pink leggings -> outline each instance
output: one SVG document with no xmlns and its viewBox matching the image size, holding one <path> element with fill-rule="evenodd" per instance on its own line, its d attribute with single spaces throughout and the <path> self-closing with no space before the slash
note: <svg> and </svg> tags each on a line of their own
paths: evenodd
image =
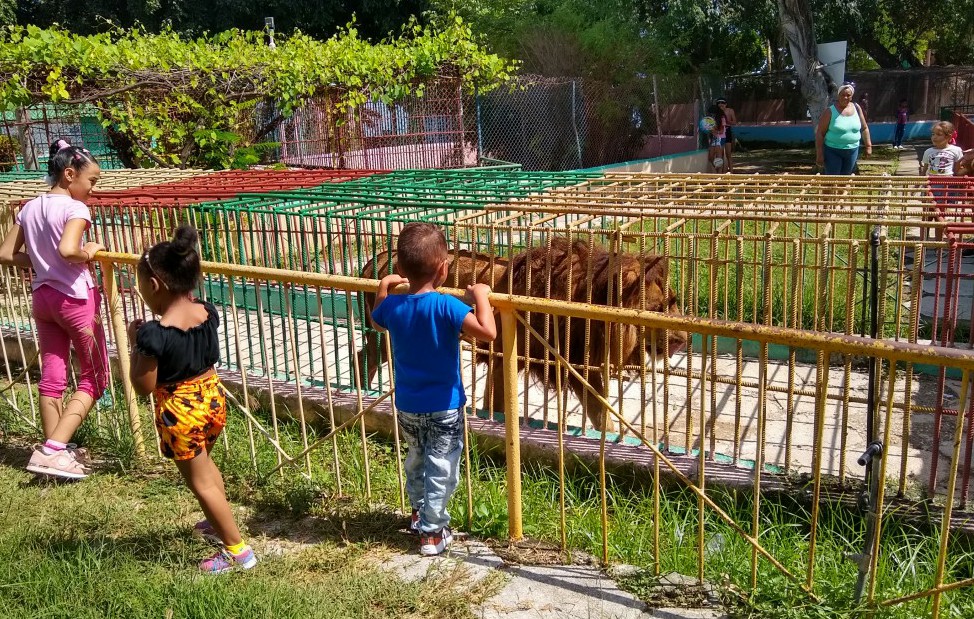
<svg viewBox="0 0 974 619">
<path fill-rule="evenodd" d="M 48 285 L 43 285 L 32 292 L 32 304 L 37 330 L 42 367 L 39 391 L 41 396 L 62 398 L 67 386 L 67 374 L 70 346 L 73 344 L 81 370 L 77 391 L 86 393 L 96 400 L 101 396 L 108 384 L 108 358 L 104 330 L 98 315 L 100 296 L 96 288 L 89 289 L 87 300 L 70 297 Z"/>
</svg>

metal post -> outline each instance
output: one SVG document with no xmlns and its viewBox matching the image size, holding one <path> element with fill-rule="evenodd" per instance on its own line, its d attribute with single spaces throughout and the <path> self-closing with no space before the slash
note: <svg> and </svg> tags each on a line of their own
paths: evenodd
<svg viewBox="0 0 974 619">
<path fill-rule="evenodd" d="M 265 29 L 267 33 L 268 37 L 268 46 L 271 50 L 276 48 L 274 37 L 275 30 L 274 17 L 265 17 Z"/>
<path fill-rule="evenodd" d="M 117 282 L 115 265 L 109 260 L 102 260 L 101 265 L 103 277 L 103 285 L 108 302 L 119 360 L 121 379 L 128 409 L 131 428 L 137 459 L 145 459 L 145 448 L 141 425 L 135 393 L 130 380 L 130 368 L 129 345 L 127 337 L 127 331 Z"/>
<path fill-rule="evenodd" d="M 474 95 L 475 99 L 477 133 L 477 147 L 478 165 L 480 165 L 484 156 L 483 149 L 483 137 L 482 114 L 482 100 L 478 89 L 475 85 L 475 91 Z"/>
<path fill-rule="evenodd" d="M 502 331 L 506 445 L 507 483 L 509 534 L 510 540 L 520 540 L 523 535 L 520 458 L 519 419 L 517 380 L 518 371 L 517 358 L 517 321 L 513 310 L 509 309 L 500 309 Z"/>
<path fill-rule="evenodd" d="M 871 275 L 870 300 L 870 337 L 876 340 L 879 328 L 878 321 L 879 291 L 880 287 L 879 276 L 879 258 L 880 234 L 878 226 L 871 231 L 870 245 Z M 879 358 L 874 356 L 870 361 L 869 372 L 867 415 L 867 444 L 875 441 L 877 432 L 875 411 L 877 394 L 876 383 L 879 374 Z M 867 471 L 867 475 L 871 472 L 871 468 Z"/>
<path fill-rule="evenodd" d="M 35 138 L 31 121 L 30 112 L 27 107 L 18 107 L 16 111 L 16 119 L 24 170 L 39 170 Z"/>
<path fill-rule="evenodd" d="M 571 97 L 572 110 L 571 111 L 572 125 L 576 143 L 578 163 L 579 168 L 583 167 L 583 158 L 582 146 L 579 134 L 577 119 L 576 114 L 577 109 L 576 94 L 576 81 L 572 80 Z"/>
<path fill-rule="evenodd" d="M 870 571 L 876 569 L 872 559 L 876 557 L 877 533 L 880 515 L 877 510 L 880 485 L 883 481 L 876 475 L 874 468 L 877 458 L 881 458 L 884 450 L 884 443 L 877 439 L 878 430 L 876 426 L 877 390 L 877 382 L 879 375 L 879 358 L 874 356 L 870 359 L 867 409 L 867 448 L 857 462 L 865 468 L 865 477 L 866 487 L 859 499 L 859 508 L 866 512 L 866 529 L 863 552 L 859 554 L 852 554 L 847 557 L 856 564 L 858 574 L 853 596 L 857 603 L 861 600 Z M 876 339 L 879 328 L 878 319 L 879 291 L 881 287 L 879 279 L 879 259 L 880 233 L 879 228 L 875 226 L 870 235 L 870 280 L 869 284 L 870 337 Z"/>
</svg>

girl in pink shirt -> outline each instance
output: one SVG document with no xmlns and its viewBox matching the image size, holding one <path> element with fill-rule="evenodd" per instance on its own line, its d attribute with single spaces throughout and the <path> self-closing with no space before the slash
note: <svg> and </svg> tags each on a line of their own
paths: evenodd
<svg viewBox="0 0 974 619">
<path fill-rule="evenodd" d="M 69 442 L 108 384 L 108 360 L 104 333 L 98 313 L 100 298 L 87 265 L 104 246 L 95 242 L 83 242 L 83 237 L 91 223 L 90 211 L 83 201 L 88 198 L 100 175 L 100 166 L 87 150 L 58 139 L 50 148 L 48 181 L 52 186 L 51 191 L 28 202 L 16 216 L 15 222 L 0 245 L 0 263 L 34 269 L 32 284 L 32 307 L 42 365 L 39 387 L 41 418 L 46 441 L 33 450 L 27 469 L 32 472 L 73 479 L 85 478 L 90 470 L 86 453 Z M 70 348 L 73 344 L 81 369 L 77 391 L 64 404 Z"/>
</svg>

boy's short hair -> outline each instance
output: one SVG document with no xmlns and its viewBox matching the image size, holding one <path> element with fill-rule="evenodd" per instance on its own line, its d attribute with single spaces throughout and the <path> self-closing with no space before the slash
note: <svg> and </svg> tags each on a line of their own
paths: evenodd
<svg viewBox="0 0 974 619">
<path fill-rule="evenodd" d="M 415 222 L 406 225 L 399 234 L 397 245 L 397 262 L 400 273 L 408 279 L 424 280 L 432 277 L 444 260 L 448 258 L 448 250 L 445 236 L 439 227 L 428 223 Z"/>
</svg>

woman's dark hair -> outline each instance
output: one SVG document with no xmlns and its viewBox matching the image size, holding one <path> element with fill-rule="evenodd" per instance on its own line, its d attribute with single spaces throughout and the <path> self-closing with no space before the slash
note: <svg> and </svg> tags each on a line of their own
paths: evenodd
<svg viewBox="0 0 974 619">
<path fill-rule="evenodd" d="M 725 125 L 726 115 L 724 111 L 720 109 L 716 103 L 709 107 L 707 111 L 709 116 L 713 118 L 715 122 L 715 129 L 719 129 Z"/>
<path fill-rule="evenodd" d="M 50 145 L 47 182 L 52 186 L 58 183 L 66 168 L 72 168 L 79 172 L 89 165 L 98 163 L 95 157 L 86 149 L 72 145 L 63 139 L 59 139 Z"/>
<path fill-rule="evenodd" d="M 138 264 L 139 275 L 146 278 L 155 277 L 163 283 L 171 292 L 176 294 L 187 293 L 196 288 L 201 276 L 200 258 L 196 248 L 198 240 L 198 232 L 194 227 L 184 224 L 177 228 L 171 241 L 160 242 L 145 252 Z"/>
</svg>

